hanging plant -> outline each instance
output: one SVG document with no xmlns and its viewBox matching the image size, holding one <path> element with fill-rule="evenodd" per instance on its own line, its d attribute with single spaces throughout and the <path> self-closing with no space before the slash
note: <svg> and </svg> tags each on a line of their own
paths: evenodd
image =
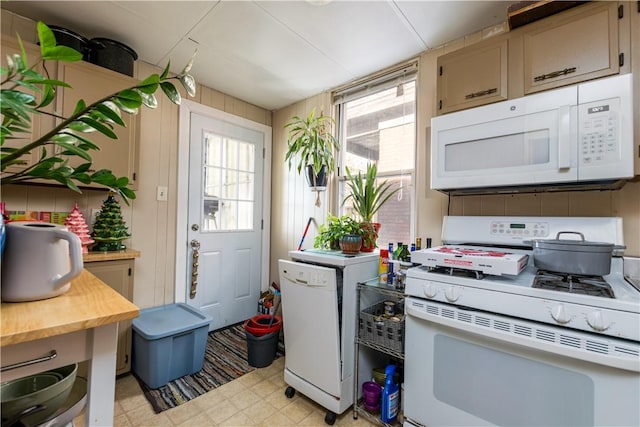
<svg viewBox="0 0 640 427">
<path fill-rule="evenodd" d="M 306 171 L 307 182 L 312 189 L 317 192 L 316 206 L 320 206 L 319 192 L 325 190 L 329 173 L 335 171 L 335 164 L 334 151 L 339 150 L 340 146 L 338 141 L 332 133 L 332 126 L 335 122 L 331 117 L 322 115 L 317 116 L 314 109 L 305 117 L 295 116 L 291 117 L 284 127 L 288 132 L 288 149 L 285 155 L 290 171 L 297 158 L 296 170 L 301 174 L 304 167 Z"/>
</svg>

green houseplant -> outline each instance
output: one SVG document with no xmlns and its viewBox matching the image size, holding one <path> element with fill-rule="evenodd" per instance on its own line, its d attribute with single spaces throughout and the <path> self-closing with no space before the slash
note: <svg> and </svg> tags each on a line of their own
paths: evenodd
<svg viewBox="0 0 640 427">
<path fill-rule="evenodd" d="M 322 115 L 316 116 L 315 108 L 306 117 L 294 116 L 290 118 L 286 124 L 288 148 L 284 158 L 288 162 L 289 170 L 293 166 L 294 160 L 297 161 L 296 168 L 300 174 L 304 167 L 308 185 L 316 192 L 325 191 L 329 173 L 335 170 L 334 150 L 338 150 L 340 146 L 338 141 L 332 133 L 332 126 L 334 121 L 331 117 Z M 319 206 L 319 196 L 315 204 Z"/>
<path fill-rule="evenodd" d="M 340 242 L 347 236 L 357 236 L 361 239 L 350 238 L 353 240 L 359 240 L 361 245 L 364 230 L 362 224 L 348 215 L 344 215 L 339 217 L 329 213 L 327 216 L 327 223 L 319 225 L 319 231 L 314 240 L 314 247 L 326 250 L 336 250 L 341 249 Z M 359 251 L 360 246 L 357 247 Z"/>
<path fill-rule="evenodd" d="M 87 105 L 83 100 L 78 101 L 72 115 L 68 117 L 55 116 L 60 120 L 54 128 L 41 134 L 38 138 L 20 147 L 7 147 L 5 142 L 30 132 L 32 116 L 36 114 L 54 114 L 44 109 L 54 101 L 57 88 L 71 88 L 63 81 L 50 79 L 36 71 L 36 66 L 47 60 L 73 62 L 82 60 L 82 54 L 69 47 L 57 45 L 53 32 L 43 22 L 37 22 L 37 28 L 41 57 L 35 64 L 30 65 L 23 43 L 19 36 L 20 53 L 7 57 L 7 67 L 1 70 L 1 86 L 0 99 L 2 118 L 0 138 L 1 185 L 46 180 L 64 185 L 76 192 L 81 192 L 78 186 L 96 183 L 107 188 L 120 195 L 127 204 L 137 196 L 128 186 L 128 177 L 115 177 L 110 170 L 104 169 L 92 173 L 88 172 L 92 164 L 91 151 L 101 149 L 87 136 L 94 131 L 113 139 L 118 137 L 113 131 L 115 126 L 125 126 L 121 113 L 137 114 L 142 105 L 153 108 L 158 106 L 154 93 L 160 88 L 173 104 L 180 104 L 181 98 L 178 91 L 170 80 L 178 80 L 190 96 L 195 95 L 195 79 L 189 74 L 193 58 L 179 75 L 169 77 L 169 63 L 161 74 L 152 74 L 133 87 L 127 88 Z M 21 157 L 35 150 L 39 152 L 38 162 L 27 166 Z M 81 158 L 84 162 L 73 168 L 68 162 L 73 158 Z M 11 173 L 6 170 L 12 165 Z"/>
<path fill-rule="evenodd" d="M 360 218 L 366 231 L 365 234 L 365 244 L 362 251 L 372 251 L 376 246 L 375 242 L 380 228 L 380 224 L 373 221 L 374 216 L 386 202 L 398 192 L 398 188 L 392 190 L 392 184 L 385 180 L 381 182 L 377 183 L 377 164 L 370 162 L 367 165 L 365 176 L 360 172 L 355 175 L 346 167 L 347 182 L 350 192 L 343 200 L 343 205 L 349 200 L 351 200 L 353 210 Z"/>
</svg>

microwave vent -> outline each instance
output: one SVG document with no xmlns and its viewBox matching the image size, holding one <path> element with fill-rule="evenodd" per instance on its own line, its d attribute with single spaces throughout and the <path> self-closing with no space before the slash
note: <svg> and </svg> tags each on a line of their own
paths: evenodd
<svg viewBox="0 0 640 427">
<path fill-rule="evenodd" d="M 566 191 L 596 191 L 619 190 L 626 184 L 627 180 L 604 181 L 594 181 L 590 182 L 549 184 L 497 187 L 465 188 L 455 189 L 439 189 L 440 192 L 453 196 L 478 195 L 514 194 L 529 193 L 559 192 Z"/>
</svg>

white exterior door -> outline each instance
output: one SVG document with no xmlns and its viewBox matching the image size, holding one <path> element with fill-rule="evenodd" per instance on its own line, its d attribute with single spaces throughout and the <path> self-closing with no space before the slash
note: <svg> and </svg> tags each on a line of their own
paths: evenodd
<svg viewBox="0 0 640 427">
<path fill-rule="evenodd" d="M 256 314 L 258 300 L 261 288 L 263 235 L 263 184 L 265 133 L 221 118 L 191 111 L 190 117 L 189 148 L 188 203 L 187 216 L 186 302 L 212 317 L 211 331 L 249 318 Z"/>
</svg>

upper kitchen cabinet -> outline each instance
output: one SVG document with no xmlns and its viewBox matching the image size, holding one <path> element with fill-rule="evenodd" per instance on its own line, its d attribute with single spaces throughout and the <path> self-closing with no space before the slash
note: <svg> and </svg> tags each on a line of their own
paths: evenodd
<svg viewBox="0 0 640 427">
<path fill-rule="evenodd" d="M 524 95 L 618 73 L 620 69 L 618 2 L 593 2 L 555 15 L 520 28 L 514 32 L 513 37 L 522 37 L 522 45 Z"/>
<path fill-rule="evenodd" d="M 500 36 L 438 57 L 437 64 L 438 69 L 437 76 L 437 113 L 442 114 L 487 104 L 507 99 L 508 41 L 506 37 Z"/>
<path fill-rule="evenodd" d="M 82 61 L 73 63 L 63 62 L 58 62 L 58 79 L 66 82 L 72 87 L 61 90 L 56 101 L 57 109 L 65 117 L 69 117 L 74 111 L 77 101 L 81 99 L 88 105 L 108 95 L 136 85 L 138 81 L 128 76 Z M 129 188 L 137 189 L 136 173 L 138 161 L 138 155 L 139 115 L 132 115 L 123 113 L 123 119 L 126 123 L 126 127 L 115 125 L 113 129 L 119 139 L 112 139 L 98 132 L 87 135 L 91 141 L 100 147 L 100 151 L 90 151 L 93 161 L 91 172 L 103 169 L 111 170 L 116 177 L 125 176 L 129 178 Z M 85 161 L 81 159 L 74 159 L 71 163 L 77 165 Z"/>
</svg>

